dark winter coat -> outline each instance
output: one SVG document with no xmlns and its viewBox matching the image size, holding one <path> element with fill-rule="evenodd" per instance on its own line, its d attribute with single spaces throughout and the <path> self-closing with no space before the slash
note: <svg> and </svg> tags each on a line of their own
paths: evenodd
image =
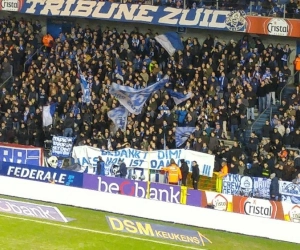
<svg viewBox="0 0 300 250">
<path fill-rule="evenodd" d="M 271 180 L 270 191 L 270 196 L 279 196 L 279 182 L 277 177 L 275 177 Z"/>
<path fill-rule="evenodd" d="M 181 169 L 182 179 L 186 179 L 189 172 L 189 168 L 186 162 L 184 162 L 181 164 L 180 171 Z"/>
<path fill-rule="evenodd" d="M 196 165 L 192 167 L 192 173 L 191 177 L 193 181 L 199 181 L 199 175 L 200 177 L 199 171 L 199 167 L 200 166 Z"/>
</svg>

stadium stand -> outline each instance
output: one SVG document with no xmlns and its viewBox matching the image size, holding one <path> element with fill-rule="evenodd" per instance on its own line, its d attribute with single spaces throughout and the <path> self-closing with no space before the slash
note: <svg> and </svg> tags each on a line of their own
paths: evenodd
<svg viewBox="0 0 300 250">
<path fill-rule="evenodd" d="M 26 20 L 5 19 L 1 21 L 0 43 L 1 87 L 1 118 L 0 141 L 41 147 L 53 135 L 62 135 L 68 130 L 67 136 L 75 137 L 76 145 L 88 145 L 111 150 L 129 147 L 145 150 L 163 149 L 166 140 L 166 147 L 170 149 L 176 148 L 174 131 L 177 126 L 195 126 L 196 130 L 182 147 L 216 155 L 215 171 L 220 171 L 223 162 L 228 164 L 230 173 L 254 176 L 266 176 L 265 166 L 270 169 L 269 173 L 275 172 L 281 179 L 291 181 L 300 170 L 299 157 L 300 131 L 300 95 L 299 86 L 293 88 L 294 78 L 288 66 L 291 52 L 289 45 L 280 45 L 264 44 L 260 38 L 253 39 L 245 35 L 239 40 L 226 42 L 217 37 L 208 36 L 201 45 L 196 37 L 184 39 L 184 51 L 179 51 L 172 57 L 154 40 L 155 33 L 142 34 L 138 30 L 94 29 L 75 26 L 69 34 L 62 34 L 52 42 L 42 45 L 41 26 L 38 22 L 32 23 Z M 118 101 L 109 94 L 109 87 L 113 81 L 138 89 L 152 84 L 161 79 L 165 74 L 169 75 L 170 81 L 166 88 L 153 94 L 141 114 L 129 116 L 126 132 L 119 131 L 107 117 L 107 111 L 118 106 Z M 77 62 L 91 87 L 92 99 L 91 104 L 83 104 Z M 57 103 L 52 126 L 42 128 L 42 106 Z M 185 94 L 188 90 L 193 93 L 192 98 L 179 105 L 175 104 L 166 91 L 169 87 Z M 234 142 L 232 148 L 227 143 L 229 139 Z"/>
</svg>

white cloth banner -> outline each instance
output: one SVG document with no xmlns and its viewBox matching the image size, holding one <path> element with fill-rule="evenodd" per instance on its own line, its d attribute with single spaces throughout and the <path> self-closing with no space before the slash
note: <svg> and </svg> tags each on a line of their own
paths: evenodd
<svg viewBox="0 0 300 250">
<path fill-rule="evenodd" d="M 70 157 L 72 151 L 73 143 L 73 138 L 69 137 L 57 136 L 53 136 L 52 141 L 52 156 L 63 157 Z"/>
<path fill-rule="evenodd" d="M 180 159 L 185 159 L 191 171 L 192 167 L 191 165 L 192 161 L 196 161 L 199 165 L 200 175 L 211 177 L 213 176 L 214 162 L 214 156 L 194 151 L 181 149 L 150 151 L 142 151 L 129 148 L 113 151 L 101 150 L 101 149 L 88 146 L 77 146 L 73 147 L 72 156 L 76 162 L 82 166 L 86 166 L 92 168 L 96 168 L 98 159 L 100 155 L 105 163 L 105 175 L 114 175 L 111 174 L 113 166 L 118 164 L 119 159 L 123 160 L 128 168 L 136 170 L 160 170 L 161 168 L 169 165 L 171 158 L 173 158 L 180 167 Z"/>
</svg>

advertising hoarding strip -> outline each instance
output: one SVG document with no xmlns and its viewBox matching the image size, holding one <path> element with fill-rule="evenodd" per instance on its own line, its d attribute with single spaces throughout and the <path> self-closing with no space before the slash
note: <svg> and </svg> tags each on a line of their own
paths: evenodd
<svg viewBox="0 0 300 250">
<path fill-rule="evenodd" d="M 240 233 L 254 236 L 265 237 L 273 239 L 300 243 L 299 232 L 299 223 L 288 223 L 282 220 L 268 219 L 255 216 L 249 216 L 238 213 L 225 213 L 222 211 L 191 206 L 185 206 L 178 204 L 157 201 L 145 199 L 139 199 L 132 197 L 121 195 L 117 195 L 77 188 L 67 187 L 60 185 L 51 185 L 44 183 L 0 176 L 0 193 L 7 195 L 56 203 L 105 211 L 144 218 L 195 226 L 227 231 L 235 233 Z M 299 214 L 299 210 L 292 210 L 295 205 L 285 203 L 281 202 L 284 211 L 284 215 L 288 216 L 291 212 L 295 213 L 296 218 Z M 183 214 L 186 216 L 174 216 L 174 214 Z M 247 226 L 241 227 L 241 221 Z M 18 189 L 10 187 L 23 187 Z M 275 228 L 280 228 L 280 230 L 272 230 Z M 106 201 L 110 202 L 98 202 L 102 200 Z M 281 232 L 289 232 L 284 234 Z"/>
<path fill-rule="evenodd" d="M 57 169 L 42 167 L 32 165 L 12 163 L 6 162 L 2 162 L 0 166 L 0 175 L 5 176 L 36 181 L 49 183 L 54 184 L 62 185 L 80 187 L 81 189 L 83 182 L 83 174 L 78 172 L 62 170 L 57 168 Z"/>
<path fill-rule="evenodd" d="M 20 9 L 21 13 L 25 14 L 42 15 L 50 17 L 74 17 L 124 22 L 144 23 L 149 24 L 190 28 L 197 28 L 217 30 L 223 30 L 239 32 L 245 32 L 247 24 L 244 11 L 236 11 L 214 10 L 202 8 L 192 9 L 180 9 L 168 7 L 147 5 L 129 4 L 124 4 L 96 1 L 88 1 L 76 0 L 72 1 L 66 0 L 57 1 L 35 0 L 24 0 L 24 2 Z"/>
<path fill-rule="evenodd" d="M 0 212 L 8 213 L 17 215 L 28 216 L 41 219 L 51 220 L 61 222 L 68 222 L 68 221 L 59 210 L 58 208 L 52 206 L 48 206 L 44 205 L 25 202 L 6 199 L 0 198 Z"/>
<path fill-rule="evenodd" d="M 218 30 L 256 34 L 260 34 L 277 36 L 296 37 L 300 37 L 300 31 L 298 28 L 300 24 L 300 20 L 296 19 L 289 19 L 274 17 L 253 16 L 247 15 L 244 11 L 238 10 L 231 11 L 221 10 L 216 10 L 201 8 L 195 9 L 182 9 L 160 6 L 129 4 L 123 4 L 97 1 L 69 0 L 54 1 L 38 0 L 20 0 L 8 2 L 5 6 L 2 6 L 2 10 L 13 11 L 18 11 L 24 14 L 42 15 L 50 17 L 74 17 L 115 21 L 140 23 L 187 28 L 192 28 Z"/>
<path fill-rule="evenodd" d="M 246 17 L 248 25 L 247 28 L 246 33 L 256 34 L 271 35 L 275 36 L 294 37 L 300 37 L 300 29 L 298 28 L 300 25 L 300 20 L 298 19 L 288 19 L 271 17 L 253 16 L 248 16 Z"/>
<path fill-rule="evenodd" d="M 300 223 L 300 206 L 286 202 L 280 202 L 272 201 L 250 197 L 246 197 L 228 194 L 222 194 L 215 192 L 188 189 L 186 187 L 126 179 L 122 178 L 93 175 L 55 169 L 32 166 L 8 163 L 4 163 L 0 170 L 0 174 L 15 179 L 23 179 L 49 183 L 49 178 L 52 178 L 52 182 L 60 185 L 78 187 L 83 189 L 87 189 L 103 193 L 107 193 L 140 198 L 147 200 L 154 200 L 167 203 L 180 204 L 197 207 L 211 208 L 215 210 L 239 213 L 252 216 L 289 221 Z M 288 193 L 290 183 L 282 182 L 281 189 Z"/>
<path fill-rule="evenodd" d="M 139 235 L 176 241 L 199 245 L 201 246 L 205 246 L 205 243 L 211 243 L 211 241 L 197 231 L 174 227 L 151 223 L 139 221 L 135 221 L 128 219 L 118 217 L 106 216 L 106 219 L 111 229 L 111 230 Z"/>
</svg>

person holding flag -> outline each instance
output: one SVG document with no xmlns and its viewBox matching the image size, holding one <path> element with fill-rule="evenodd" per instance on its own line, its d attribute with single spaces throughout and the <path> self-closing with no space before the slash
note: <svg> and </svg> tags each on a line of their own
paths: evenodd
<svg viewBox="0 0 300 250">
<path fill-rule="evenodd" d="M 79 64 L 78 57 L 76 57 L 77 66 L 78 70 L 78 76 L 80 80 L 81 89 L 82 93 L 82 102 L 85 103 L 90 103 L 91 101 L 91 91 L 89 85 L 89 84 L 86 78 L 83 74 L 83 72 L 82 72 Z"/>
</svg>

